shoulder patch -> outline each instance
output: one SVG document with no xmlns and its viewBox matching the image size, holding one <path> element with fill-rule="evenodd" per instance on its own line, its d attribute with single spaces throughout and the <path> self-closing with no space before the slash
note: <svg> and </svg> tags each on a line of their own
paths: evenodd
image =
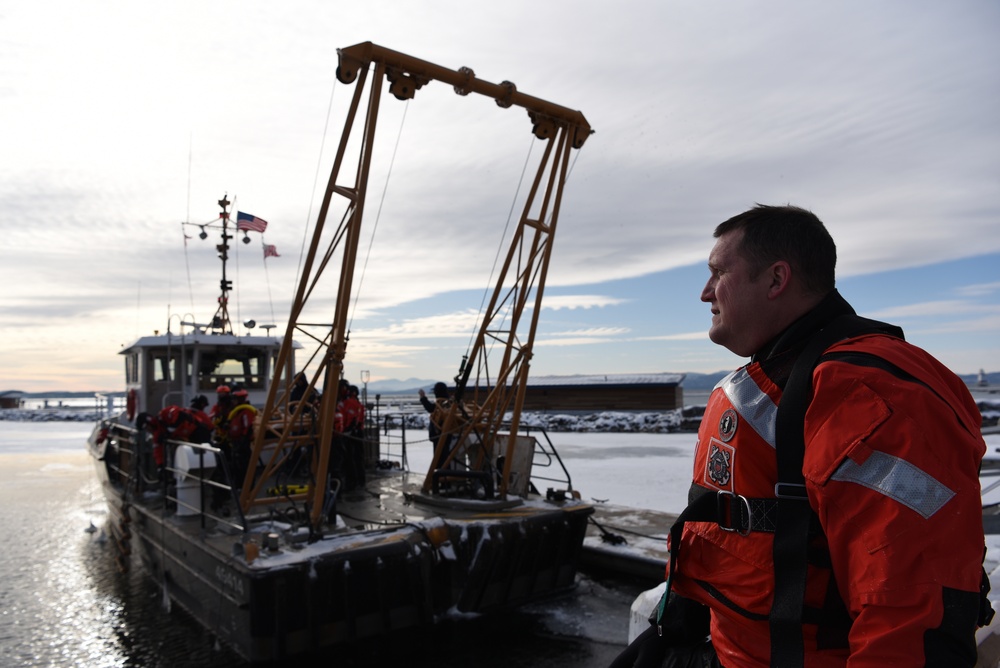
<svg viewBox="0 0 1000 668">
<path fill-rule="evenodd" d="M 734 409 L 730 408 L 724 412 L 720 420 L 718 427 L 720 437 L 723 442 L 729 442 L 735 434 L 738 424 L 738 414 Z"/>
<path fill-rule="evenodd" d="M 712 438 L 709 447 L 704 480 L 706 485 L 716 489 L 733 491 L 733 468 L 736 451 L 733 447 L 717 439 Z"/>
</svg>

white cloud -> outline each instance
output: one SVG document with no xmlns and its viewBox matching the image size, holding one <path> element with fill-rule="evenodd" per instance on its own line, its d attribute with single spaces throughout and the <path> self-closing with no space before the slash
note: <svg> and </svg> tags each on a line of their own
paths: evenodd
<svg viewBox="0 0 1000 668">
<path fill-rule="evenodd" d="M 463 311 L 409 319 L 382 327 L 375 327 L 367 329 L 363 335 L 365 339 L 382 340 L 417 339 L 447 337 L 470 337 L 470 332 L 474 332 L 479 321 L 479 312 L 470 309 Z"/>
<path fill-rule="evenodd" d="M 554 310 L 583 308 L 582 309 L 598 308 L 626 303 L 627 299 L 598 295 L 548 295 L 544 297 L 543 305 L 543 309 L 550 309 Z"/>
<path fill-rule="evenodd" d="M 561 347 L 590 345 L 608 343 L 613 341 L 615 337 L 607 336 L 556 336 L 540 338 L 535 341 L 535 347 Z"/>
<path fill-rule="evenodd" d="M 486 81 L 514 80 L 519 90 L 582 111 L 597 131 L 572 159 L 547 284 L 590 293 L 545 296 L 545 309 L 578 318 L 570 327 L 595 332 L 606 325 L 644 332 L 649 312 L 616 322 L 635 299 L 603 289 L 600 284 L 705 262 L 714 224 L 758 202 L 793 202 L 813 209 L 831 228 L 840 248 L 840 276 L 858 276 L 1000 252 L 1000 129 L 997 125 L 1000 6 L 987 2 L 915 5 L 903 0 L 814 4 L 753 0 L 720 9 L 712 4 L 629 0 L 611 10 L 597 0 L 476 6 L 440 1 L 349 5 L 181 0 L 156 6 L 118 1 L 95 6 L 55 0 L 5 7 L 5 29 L 18 38 L 1 45 L 0 89 L 6 117 L 0 128 L 0 228 L 10 252 L 0 266 L 6 324 L 0 364 L 11 381 L 40 377 L 39 356 L 27 355 L 27 338 L 62 342 L 69 318 L 93 346 L 81 358 L 99 360 L 125 336 L 165 327 L 168 309 L 210 317 L 219 279 L 211 242 L 191 241 L 185 256 L 177 223 L 212 219 L 222 193 L 271 223 L 266 237 L 283 255 L 261 268 L 256 244 L 241 249 L 238 304 L 243 318 L 285 320 L 304 230 L 316 216 L 352 87 L 334 83 L 336 49 L 369 39 L 446 67 L 470 66 Z M 408 344 L 372 355 L 370 364 L 440 364 L 432 352 L 470 335 L 477 298 L 429 316 L 386 322 L 396 309 L 441 296 L 483 291 L 511 209 L 517 217 L 533 173 L 518 183 L 529 149 L 533 161 L 542 152 L 525 114 L 432 82 L 407 104 L 383 95 L 358 268 L 354 321 L 376 326 L 353 332 L 352 353 L 373 341 Z M 963 299 L 996 299 L 998 284 L 976 280 L 953 299 L 886 310 L 875 317 L 954 319 L 978 309 Z M 339 266 L 335 256 L 313 308 L 322 322 L 329 321 Z M 81 360 L 55 345 L 48 358 L 55 378 L 75 376 Z M 97 371 L 80 373 L 81 389 L 119 375 L 114 354 Z M 711 344 L 690 320 L 659 340 Z M 623 336 L 605 332 L 557 339 L 574 348 Z M 219 26 L 254 48 L 234 48 L 219 41 Z M 103 318 L 118 321 L 110 331 L 93 324 Z"/>
<path fill-rule="evenodd" d="M 708 335 L 707 330 L 686 333 L 665 335 L 658 336 L 642 337 L 642 340 L 651 341 L 695 341 L 708 340 Z"/>
<path fill-rule="evenodd" d="M 955 291 L 960 295 L 968 297 L 983 297 L 1000 292 L 1000 281 L 996 282 L 962 286 Z"/>
<path fill-rule="evenodd" d="M 1000 307 L 993 307 L 980 317 L 957 320 L 951 320 L 934 324 L 925 324 L 916 329 L 911 333 L 928 334 L 966 334 L 982 332 L 1000 333 Z"/>
<path fill-rule="evenodd" d="M 626 327 L 597 327 L 585 329 L 556 332 L 549 333 L 549 336 L 557 338 L 577 336 L 580 337 L 595 337 L 606 338 L 626 334 L 631 330 Z"/>
<path fill-rule="evenodd" d="M 970 313 L 981 310 L 981 306 L 967 300 L 941 300 L 904 305 L 882 309 L 872 313 L 870 317 L 887 320 L 899 319 L 935 317 L 946 317 Z"/>
</svg>

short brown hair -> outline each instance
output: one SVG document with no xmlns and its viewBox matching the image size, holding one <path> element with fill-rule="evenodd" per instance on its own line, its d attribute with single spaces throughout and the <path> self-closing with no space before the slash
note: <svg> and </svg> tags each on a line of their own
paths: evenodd
<svg viewBox="0 0 1000 668">
<path fill-rule="evenodd" d="M 750 263 L 752 271 L 755 275 L 778 260 L 786 260 L 808 291 L 818 294 L 825 294 L 835 289 L 836 246 L 831 236 L 820 219 L 808 210 L 791 205 L 775 206 L 757 204 L 754 208 L 730 218 L 717 226 L 714 232 L 715 238 L 737 230 L 744 231 L 739 250 Z"/>
</svg>

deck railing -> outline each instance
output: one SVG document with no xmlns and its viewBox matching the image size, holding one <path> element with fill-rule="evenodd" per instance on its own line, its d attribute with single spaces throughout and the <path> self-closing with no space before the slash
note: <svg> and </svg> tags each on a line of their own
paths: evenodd
<svg viewBox="0 0 1000 668">
<path fill-rule="evenodd" d="M 202 528 L 207 528 L 208 518 L 244 533 L 249 530 L 249 523 L 239 502 L 238 490 L 233 484 L 235 474 L 230 458 L 223 450 L 208 443 L 195 443 L 170 439 L 166 441 L 167 455 L 166 464 L 159 472 L 153 463 L 153 439 L 147 432 L 138 432 L 131 426 L 113 423 L 108 425 L 108 438 L 115 438 L 117 456 L 106 459 L 109 476 L 124 488 L 126 501 L 154 490 L 158 491 L 167 508 L 181 514 L 199 518 Z M 424 420 L 416 413 L 382 414 L 378 425 L 370 423 L 366 430 L 367 442 L 376 442 L 377 460 L 368 462 L 368 468 L 410 471 L 408 449 L 415 444 L 431 449 Z M 534 443 L 530 479 L 533 492 L 550 498 L 574 493 L 570 474 L 546 431 L 539 426 L 521 425 L 520 435 L 533 437 Z M 213 509 L 212 498 L 219 492 L 230 502 Z M 295 474 L 290 470 L 286 483 L 292 483 Z M 279 489 L 283 481 L 277 480 L 274 486 Z M 220 507 L 224 507 L 232 514 L 224 514 Z M 198 494 L 190 494 L 196 487 Z"/>
</svg>

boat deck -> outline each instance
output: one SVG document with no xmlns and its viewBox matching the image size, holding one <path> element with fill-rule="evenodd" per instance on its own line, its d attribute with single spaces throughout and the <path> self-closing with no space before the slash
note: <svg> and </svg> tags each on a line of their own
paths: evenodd
<svg viewBox="0 0 1000 668">
<path fill-rule="evenodd" d="M 291 556 L 295 562 L 301 561 L 304 552 L 330 551 L 332 542 L 338 543 L 337 549 L 344 549 L 344 543 L 398 541 L 400 532 L 426 534 L 445 524 L 459 523 L 467 529 L 474 524 L 490 524 L 513 519 L 522 522 L 563 513 L 578 511 L 585 515 L 590 512 L 591 505 L 570 499 L 559 501 L 533 497 L 523 500 L 515 497 L 505 501 L 481 501 L 421 493 L 424 474 L 391 469 L 370 471 L 364 486 L 339 494 L 330 514 L 336 514 L 336 525 L 327 527 L 322 534 L 309 536 L 307 507 L 301 502 L 283 501 L 267 506 L 261 506 L 245 518 L 246 532 L 234 510 L 234 502 L 227 502 L 221 511 L 210 511 L 206 492 L 203 501 L 197 497 L 172 496 L 169 513 L 161 496 L 150 496 L 140 503 L 147 511 L 162 514 L 161 519 L 175 530 L 226 558 L 237 556 L 251 569 L 264 569 L 280 564 Z M 438 543 L 442 540 L 432 536 L 432 542 Z M 185 500 L 194 502 L 185 506 Z"/>
</svg>

